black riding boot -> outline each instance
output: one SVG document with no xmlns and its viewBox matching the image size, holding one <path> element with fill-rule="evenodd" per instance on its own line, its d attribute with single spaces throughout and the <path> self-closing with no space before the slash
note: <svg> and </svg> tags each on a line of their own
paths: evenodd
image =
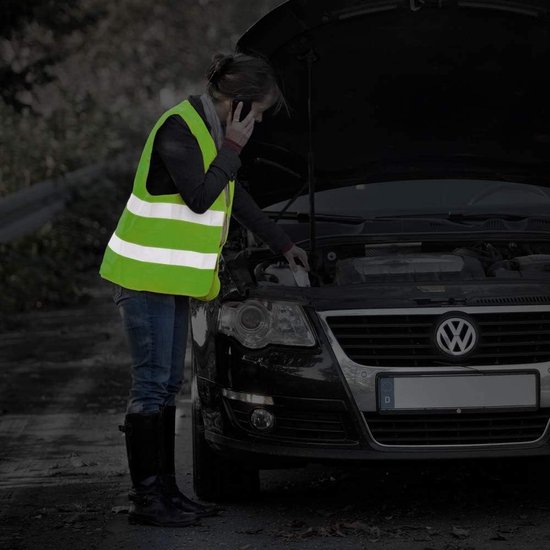
<svg viewBox="0 0 550 550">
<path fill-rule="evenodd" d="M 125 424 L 121 429 L 125 432 L 125 437 L 129 468 L 133 487 L 129 495 L 132 505 L 129 512 L 128 518 L 131 523 L 175 527 L 182 527 L 196 523 L 199 518 L 198 514 L 186 512 L 172 505 L 163 493 L 159 475 L 159 451 L 160 413 L 146 415 L 142 414 L 128 414 L 125 418 Z"/>
<path fill-rule="evenodd" d="M 177 485 L 175 471 L 175 461 L 174 457 L 175 449 L 175 422 L 176 406 L 164 406 L 161 411 L 162 436 L 160 454 L 160 472 L 162 488 L 165 495 L 173 505 L 183 511 L 196 513 L 200 517 L 212 516 L 217 514 L 219 510 L 216 506 L 209 506 L 198 503 L 192 500 L 182 493 Z"/>
</svg>

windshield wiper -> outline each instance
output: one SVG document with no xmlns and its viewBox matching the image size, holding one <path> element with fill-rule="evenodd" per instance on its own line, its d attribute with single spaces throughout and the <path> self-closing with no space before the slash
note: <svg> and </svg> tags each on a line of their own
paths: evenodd
<svg viewBox="0 0 550 550">
<path fill-rule="evenodd" d="M 445 213 L 424 213 L 366 217 L 338 214 L 316 213 L 314 217 L 315 221 L 323 221 L 336 223 L 353 224 L 359 224 L 367 222 L 401 221 L 428 222 L 433 222 L 435 221 L 457 223 L 472 221 L 483 221 L 500 219 L 506 221 L 539 220 L 550 220 L 550 217 L 546 216 L 506 213 L 495 213 L 491 212 L 483 213 L 476 213 L 449 212 Z M 263 210 L 271 217 L 276 217 L 276 219 L 292 219 L 304 223 L 311 220 L 309 212 L 302 212 L 284 211 L 286 212 Z"/>
<path fill-rule="evenodd" d="M 455 222 L 468 221 L 474 221 L 478 220 L 483 221 L 493 219 L 497 219 L 513 221 L 525 220 L 534 218 L 539 219 L 547 219 L 547 216 L 520 214 L 505 212 L 447 212 L 445 213 L 428 213 L 406 214 L 386 216 L 377 216 L 369 219 L 379 221 L 385 221 L 409 219 L 417 221 L 428 220 L 446 220 Z"/>
<path fill-rule="evenodd" d="M 364 217 L 356 216 L 351 216 L 332 214 L 328 214 L 316 213 L 314 217 L 315 221 L 327 221 L 337 223 L 342 223 L 357 224 L 362 223 L 366 220 Z M 296 212 L 288 211 L 284 212 L 264 210 L 265 213 L 271 216 L 275 216 L 279 219 L 293 219 L 300 222 L 305 222 L 310 221 L 311 217 L 309 213 L 305 212 Z"/>
<path fill-rule="evenodd" d="M 473 212 L 449 212 L 446 218 L 452 221 L 473 220 L 486 220 L 497 219 L 513 221 L 525 220 L 532 218 L 546 218 L 546 216 L 542 216 L 522 214 L 518 214 L 507 212 L 479 212 L 481 213 Z"/>
</svg>

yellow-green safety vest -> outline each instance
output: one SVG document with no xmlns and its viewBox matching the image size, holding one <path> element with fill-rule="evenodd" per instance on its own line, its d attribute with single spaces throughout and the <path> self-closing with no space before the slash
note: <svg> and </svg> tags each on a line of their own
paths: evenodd
<svg viewBox="0 0 550 550">
<path fill-rule="evenodd" d="M 190 103 L 185 100 L 162 115 L 153 128 L 144 147 L 134 180 L 132 193 L 106 249 L 99 273 L 104 278 L 129 289 L 150 291 L 159 293 L 190 296 L 204 300 L 211 300 L 218 295 L 220 288 L 218 267 L 221 250 L 226 240 L 234 192 L 234 181 L 230 181 L 207 211 L 201 214 L 194 213 L 185 203 L 179 193 L 162 195 L 150 195 L 146 188 L 154 139 L 159 128 L 169 116 L 178 115 L 183 119 L 198 142 L 202 153 L 205 173 L 217 154 L 215 143 L 203 120 Z"/>
</svg>

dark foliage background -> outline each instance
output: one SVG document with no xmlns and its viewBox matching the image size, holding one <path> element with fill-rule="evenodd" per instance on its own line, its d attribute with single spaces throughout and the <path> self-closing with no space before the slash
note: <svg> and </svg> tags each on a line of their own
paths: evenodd
<svg viewBox="0 0 550 550">
<path fill-rule="evenodd" d="M 162 112 L 190 94 L 203 91 L 205 71 L 214 52 L 232 52 L 239 36 L 260 17 L 280 4 L 282 0 L 130 0 L 3 0 L 0 11 L 0 198 L 19 189 L 97 162 L 111 159 L 122 153 L 137 156 L 153 123 Z M 105 244 L 131 186 L 133 165 L 127 174 L 120 174 L 111 182 L 98 182 L 76 193 L 69 211 L 35 234 L 0 247 L 2 262 L 0 268 L 0 312 L 5 313 L 72 302 L 83 298 L 80 274 L 96 270 Z"/>
<path fill-rule="evenodd" d="M 212 55 L 217 51 L 231 51 L 240 35 L 256 20 L 278 4 L 281 0 L 116 0 L 3 0 L 0 10 L 0 116 L 3 122 L 0 129 L 0 196 L 45 178 L 140 146 L 152 122 L 162 111 L 190 93 L 201 89 L 203 76 Z"/>
</svg>

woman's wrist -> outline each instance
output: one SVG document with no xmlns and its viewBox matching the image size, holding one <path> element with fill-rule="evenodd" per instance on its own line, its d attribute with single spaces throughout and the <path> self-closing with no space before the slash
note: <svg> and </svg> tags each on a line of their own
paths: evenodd
<svg viewBox="0 0 550 550">
<path fill-rule="evenodd" d="M 227 137 L 225 137 L 223 144 L 223 145 L 232 150 L 238 154 L 240 154 L 242 150 L 242 146 L 241 146 L 237 143 L 231 139 Z"/>
</svg>

